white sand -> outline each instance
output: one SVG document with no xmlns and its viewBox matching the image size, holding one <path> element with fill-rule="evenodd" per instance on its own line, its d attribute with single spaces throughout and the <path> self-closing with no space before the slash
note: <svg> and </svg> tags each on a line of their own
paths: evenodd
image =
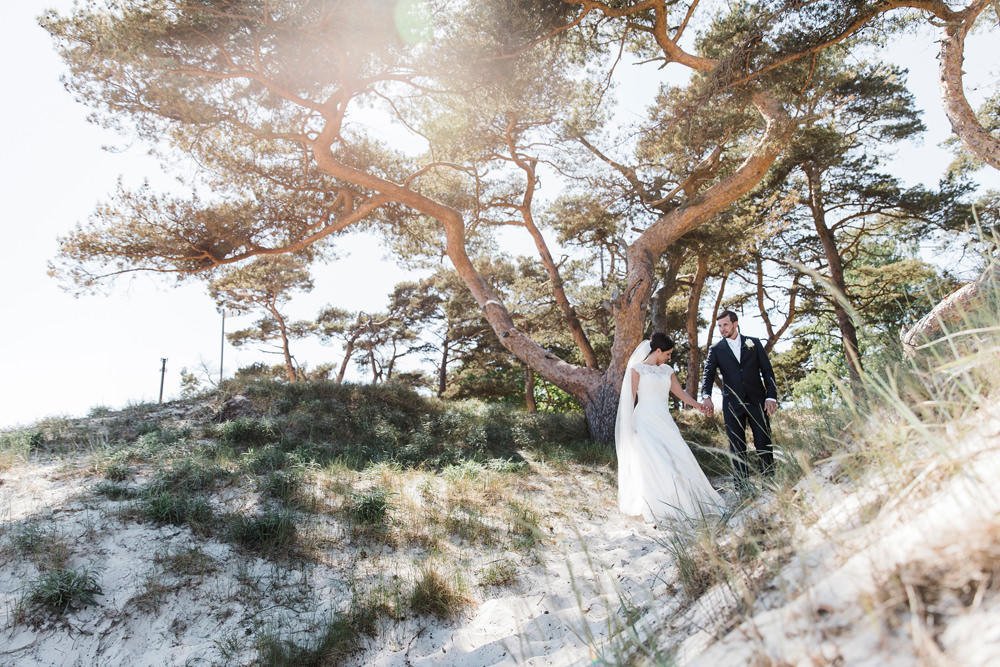
<svg viewBox="0 0 1000 667">
<path fill-rule="evenodd" d="M 1000 537 L 1000 448 L 1000 408 L 991 407 L 970 431 L 949 433 L 952 461 L 929 453 L 913 484 L 901 489 L 876 479 L 860 488 L 838 478 L 836 461 L 826 464 L 799 484 L 797 503 L 811 519 L 795 528 L 792 552 L 750 607 L 740 606 L 738 590 L 717 586 L 692 605 L 683 605 L 671 561 L 662 543 L 664 531 L 616 512 L 614 488 L 605 477 L 570 470 L 537 485 L 535 507 L 546 507 L 539 522 L 547 538 L 536 547 L 537 563 L 522 563 L 519 581 L 507 588 L 474 588 L 474 604 L 453 622 L 412 616 L 387 625 L 345 664 L 382 667 L 523 665 L 584 667 L 597 655 L 615 656 L 612 636 L 622 630 L 625 609 L 635 610 L 637 636 L 651 639 L 678 665 L 1000 665 L 1000 601 L 989 577 L 971 607 L 942 597 L 936 630 L 921 626 L 921 615 L 909 613 L 906 599 L 892 599 L 891 574 L 917 562 L 958 569 L 987 536 Z M 327 546 L 327 563 L 294 567 L 244 555 L 223 542 L 193 535 L 187 528 L 153 526 L 115 515 L 119 504 L 96 497 L 88 488 L 98 479 L 81 458 L 21 465 L 0 473 L 0 563 L 0 666 L 111 667 L 250 663 L 255 637 L 273 627 L 297 642 L 314 635 L 328 613 L 345 610 L 351 598 L 348 582 L 359 562 L 357 550 L 365 547 L 347 541 Z M 96 568 L 104 594 L 97 605 L 71 613 L 64 622 L 12 623 L 11 615 L 25 583 L 39 574 L 31 559 L 15 555 L 6 543 L 14 529 L 30 521 L 61 537 L 70 548 L 72 565 Z M 212 570 L 202 575 L 170 575 L 154 563 L 154 554 L 179 553 L 194 546 L 212 559 Z M 748 512 L 771 512 L 767 494 Z M 152 594 L 150 580 L 164 589 Z M 484 563 L 498 554 L 482 554 Z"/>
<path fill-rule="evenodd" d="M 123 504 L 100 498 L 89 488 L 102 479 L 86 469 L 86 457 L 19 465 L 0 474 L 0 516 L 5 524 L 0 543 L 5 564 L 0 573 L 0 665 L 119 666 L 206 664 L 245 664 L 251 660 L 254 634 L 269 628 L 280 627 L 283 635 L 300 642 L 313 633 L 329 612 L 346 609 L 351 597 L 346 581 L 358 561 L 359 545 L 337 544 L 326 551 L 339 561 L 298 571 L 242 554 L 226 543 L 193 535 L 187 527 L 156 526 L 117 515 Z M 567 479 L 552 479 L 538 486 L 537 508 L 556 501 L 565 489 L 548 498 L 547 491 L 574 481 L 574 505 L 588 509 L 568 517 L 564 507 L 550 507 L 539 521 L 547 536 L 535 550 L 539 563 L 522 568 L 513 587 L 474 588 L 474 605 L 454 622 L 413 616 L 383 628 L 348 664 L 389 666 L 418 665 L 562 665 L 591 656 L 591 646 L 602 643 L 613 626 L 608 617 L 619 612 L 622 594 L 634 604 L 649 606 L 650 591 L 664 591 L 670 561 L 658 540 L 662 534 L 651 525 L 619 515 L 614 502 L 614 489 L 604 477 L 576 478 L 567 473 Z M 98 570 L 102 592 L 97 604 L 71 613 L 64 622 L 45 619 L 39 626 L 12 623 L 12 615 L 25 583 L 39 575 L 33 560 L 16 554 L 6 542 L 27 521 L 60 538 L 71 550 L 70 565 Z M 154 555 L 180 553 L 195 546 L 212 558 L 214 570 L 202 576 L 177 576 L 155 566 Z M 166 589 L 160 596 L 150 595 L 150 580 Z M 241 499 L 230 490 L 231 503 Z"/>
</svg>

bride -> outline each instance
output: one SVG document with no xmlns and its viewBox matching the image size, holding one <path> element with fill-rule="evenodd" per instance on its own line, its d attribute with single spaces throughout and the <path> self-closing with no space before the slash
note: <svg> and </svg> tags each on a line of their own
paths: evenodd
<svg viewBox="0 0 1000 667">
<path fill-rule="evenodd" d="M 658 521 L 722 513 L 723 500 L 711 485 L 681 435 L 667 407 L 670 391 L 690 407 L 701 407 L 681 386 L 671 366 L 667 365 L 674 348 L 674 342 L 663 333 L 654 333 L 649 341 L 643 341 L 633 353 L 625 371 L 617 417 L 615 438 L 618 461 L 618 490 L 619 508 L 624 514 L 632 516 L 641 515 L 645 520 Z"/>
</svg>

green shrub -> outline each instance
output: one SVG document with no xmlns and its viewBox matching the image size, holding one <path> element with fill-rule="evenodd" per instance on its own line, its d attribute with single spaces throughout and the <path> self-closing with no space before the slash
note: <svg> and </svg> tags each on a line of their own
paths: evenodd
<svg viewBox="0 0 1000 667">
<path fill-rule="evenodd" d="M 348 513 L 352 520 L 360 524 L 375 526 L 384 524 L 389 520 L 391 512 L 394 508 L 391 498 L 394 494 L 379 486 L 375 486 L 362 493 L 352 495 L 347 507 Z"/>
<path fill-rule="evenodd" d="M 102 588 L 98 585 L 96 573 L 85 568 L 79 569 L 64 567 L 45 572 L 37 579 L 29 583 L 22 601 L 22 613 L 27 612 L 28 608 L 39 609 L 63 615 L 73 610 L 97 604 L 96 596 L 103 595 Z"/>
<path fill-rule="evenodd" d="M 246 449 L 273 444 L 282 441 L 281 432 L 273 420 L 265 418 L 254 418 L 247 417 L 225 422 L 214 427 L 212 434 L 224 444 L 239 448 Z"/>
<path fill-rule="evenodd" d="M 440 467 L 470 459 L 482 461 L 489 459 L 522 460 L 518 449 L 565 446 L 575 450 L 577 443 L 588 440 L 582 414 L 530 414 L 508 406 L 482 404 L 471 401 L 451 403 L 421 396 L 411 389 L 400 385 L 361 385 L 327 382 L 287 383 L 268 381 L 255 381 L 241 388 L 241 392 L 266 419 L 245 418 L 217 426 L 214 433 L 225 443 L 242 442 L 244 447 L 280 442 L 285 450 L 305 447 L 320 464 L 347 457 L 363 468 L 368 464 L 392 460 L 407 465 Z M 255 438 L 242 434 L 262 423 L 270 424 L 269 437 Z"/>
<path fill-rule="evenodd" d="M 149 493 L 139 500 L 140 511 L 147 519 L 156 523 L 178 525 L 188 525 L 197 530 L 204 529 L 213 519 L 213 510 L 206 500 L 192 496 L 186 493 L 175 494 L 167 491 Z"/>
<path fill-rule="evenodd" d="M 122 482 L 128 479 L 132 476 L 132 469 L 123 463 L 119 462 L 111 462 L 105 467 L 104 474 L 107 479 L 113 482 Z"/>
<path fill-rule="evenodd" d="M 271 472 L 259 482 L 259 488 L 261 493 L 268 497 L 289 503 L 298 499 L 302 485 L 302 474 L 298 471 L 276 470 Z"/>
<path fill-rule="evenodd" d="M 287 552 L 295 543 L 297 532 L 295 517 L 291 511 L 271 509 L 256 515 L 234 514 L 229 517 L 229 526 L 228 535 L 230 540 L 250 550 L 265 554 Z"/>
<path fill-rule="evenodd" d="M 101 482 L 92 487 L 94 492 L 107 498 L 110 500 L 117 501 L 135 498 L 138 494 L 137 490 L 126 485 L 114 482 Z"/>
</svg>

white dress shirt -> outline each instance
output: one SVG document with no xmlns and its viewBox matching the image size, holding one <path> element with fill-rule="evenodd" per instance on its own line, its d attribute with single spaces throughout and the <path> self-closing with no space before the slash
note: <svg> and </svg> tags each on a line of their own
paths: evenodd
<svg viewBox="0 0 1000 667">
<path fill-rule="evenodd" d="M 742 336 L 738 334 L 734 339 L 727 338 L 726 340 L 737 361 L 740 362 L 741 358 Z"/>
</svg>

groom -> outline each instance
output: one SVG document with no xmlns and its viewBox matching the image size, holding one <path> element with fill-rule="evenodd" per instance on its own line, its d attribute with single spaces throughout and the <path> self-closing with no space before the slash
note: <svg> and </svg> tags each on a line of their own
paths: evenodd
<svg viewBox="0 0 1000 667">
<path fill-rule="evenodd" d="M 709 349 L 702 382 L 702 407 L 707 414 L 712 414 L 714 410 L 711 394 L 717 370 L 721 372 L 724 420 L 735 470 L 735 478 L 738 486 L 745 486 L 748 476 L 746 432 L 748 424 L 753 435 L 753 441 L 765 476 L 773 476 L 774 468 L 769 417 L 777 410 L 777 389 L 773 369 L 760 340 L 742 336 L 739 331 L 738 318 L 734 312 L 727 310 L 718 315 L 718 329 L 723 338 Z"/>
</svg>

